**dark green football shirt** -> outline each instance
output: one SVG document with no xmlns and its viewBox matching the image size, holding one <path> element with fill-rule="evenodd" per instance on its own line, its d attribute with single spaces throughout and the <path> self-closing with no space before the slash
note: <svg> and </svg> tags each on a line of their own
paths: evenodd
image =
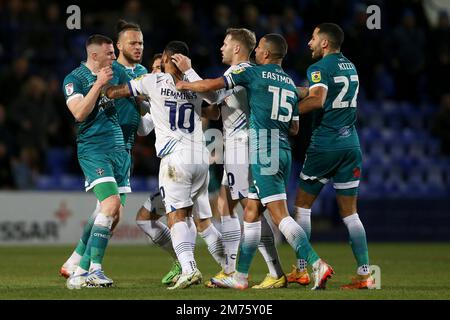
<svg viewBox="0 0 450 320">
<path fill-rule="evenodd" d="M 119 118 L 119 123 L 122 129 L 123 134 L 124 138 L 125 146 L 128 150 L 131 150 L 134 144 L 136 131 L 139 125 L 140 119 L 140 112 L 138 107 L 135 102 L 135 98 L 132 97 L 128 98 L 115 99 L 115 103 Z M 112 66 L 116 67 L 126 73 L 129 81 L 147 73 L 147 69 L 143 65 L 138 64 L 133 68 L 128 67 L 124 66 L 118 62 L 114 61 Z"/>
<path fill-rule="evenodd" d="M 123 134 L 119 122 L 117 110 L 114 105 L 114 101 L 106 97 L 104 93 L 101 93 L 96 102 L 94 108 L 84 121 L 76 122 L 77 134 L 76 143 L 77 141 L 78 156 L 99 153 L 107 153 L 114 151 L 123 150 L 125 147 Z M 81 65 L 66 76 L 63 83 L 63 91 L 66 99 L 66 103 L 72 99 L 79 96 L 83 97 L 87 95 L 97 79 L 96 75 L 81 62 Z M 113 78 L 109 83 L 115 85 L 127 83 L 128 77 L 122 70 L 113 65 Z"/>
<path fill-rule="evenodd" d="M 247 94 L 249 102 L 250 114 L 250 151 L 260 150 L 261 148 L 271 150 L 271 134 L 276 133 L 275 137 L 279 144 L 279 148 L 291 149 L 289 141 L 289 128 L 292 117 L 298 115 L 298 110 L 297 106 L 299 99 L 296 87 L 293 81 L 288 74 L 286 74 L 280 66 L 276 64 L 267 64 L 238 69 L 224 77 L 228 89 L 232 88 L 239 85 L 247 89 Z M 265 138 L 266 143 L 260 139 Z"/>
<path fill-rule="evenodd" d="M 350 149 L 360 146 L 355 124 L 357 117 L 356 112 L 359 83 L 358 75 L 355 66 L 346 58 L 340 53 L 334 53 L 326 56 L 308 68 L 307 75 L 309 81 L 310 89 L 319 86 L 327 88 L 327 95 L 323 108 L 313 112 L 312 136 L 309 150 L 324 151 Z"/>
</svg>

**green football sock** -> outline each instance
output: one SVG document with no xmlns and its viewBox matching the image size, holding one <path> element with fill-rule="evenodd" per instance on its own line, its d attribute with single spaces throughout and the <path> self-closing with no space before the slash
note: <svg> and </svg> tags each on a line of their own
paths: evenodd
<svg viewBox="0 0 450 320">
<path fill-rule="evenodd" d="M 298 225 L 292 217 L 289 216 L 282 219 L 279 225 L 279 229 L 285 237 L 288 242 L 295 251 L 297 259 L 302 259 L 306 260 L 308 264 L 313 264 L 319 260 L 319 257 L 309 242 L 306 234 L 302 228 Z"/>
<path fill-rule="evenodd" d="M 359 267 L 365 265 L 369 265 L 369 261 L 367 241 L 366 236 L 365 230 L 361 222 L 357 213 L 356 213 L 344 218 L 343 220 L 346 225 L 349 232 L 349 235 L 351 247 L 356 260 Z"/>
<path fill-rule="evenodd" d="M 75 250 L 80 256 L 83 256 L 85 252 L 86 248 L 91 232 L 95 219 L 95 215 L 91 215 L 86 223 L 83 228 L 83 232 Z"/>
<path fill-rule="evenodd" d="M 261 237 L 261 220 L 256 222 L 250 223 L 244 222 L 244 231 L 243 236 L 240 243 L 236 269 L 239 273 L 248 274 L 251 263 L 256 253 Z"/>
<path fill-rule="evenodd" d="M 106 250 L 111 233 L 110 229 L 104 226 L 94 225 L 92 229 L 91 238 L 91 250 L 90 254 L 92 263 L 96 263 L 101 264 Z"/>
</svg>

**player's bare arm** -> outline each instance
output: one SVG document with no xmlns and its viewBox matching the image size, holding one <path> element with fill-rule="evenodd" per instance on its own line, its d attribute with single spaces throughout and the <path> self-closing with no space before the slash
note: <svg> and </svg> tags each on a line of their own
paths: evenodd
<svg viewBox="0 0 450 320">
<path fill-rule="evenodd" d="M 321 86 L 317 86 L 309 90 L 309 95 L 305 98 L 299 102 L 298 107 L 299 113 L 302 114 L 310 112 L 317 109 L 323 108 L 326 99 L 327 89 Z"/>
<path fill-rule="evenodd" d="M 306 98 L 309 94 L 309 87 L 297 87 L 298 94 L 300 99 L 302 99 Z"/>
<path fill-rule="evenodd" d="M 128 86 L 128 84 L 121 84 L 123 85 L 110 86 L 106 91 L 106 96 L 111 99 L 116 99 L 120 98 L 129 97 L 132 95 Z"/>
<path fill-rule="evenodd" d="M 295 120 L 293 119 L 290 124 L 289 133 L 290 136 L 294 136 L 298 134 L 299 128 L 299 120 Z"/>
<path fill-rule="evenodd" d="M 207 79 L 199 81 L 191 82 L 179 81 L 176 85 L 177 90 L 188 90 L 196 92 L 201 92 L 199 93 L 222 89 L 226 87 L 225 81 L 223 77 L 218 77 L 220 78 L 211 79 Z"/>
<path fill-rule="evenodd" d="M 202 109 L 202 117 L 204 117 L 210 120 L 217 120 L 219 119 L 221 114 L 220 109 L 217 104 L 212 104 L 208 106 L 203 108 Z"/>
<path fill-rule="evenodd" d="M 112 79 L 113 75 L 112 67 L 108 66 L 109 67 L 102 68 L 97 74 L 97 79 L 87 95 L 84 97 L 76 98 L 68 102 L 68 107 L 71 112 L 76 120 L 76 121 L 81 122 L 85 120 L 92 111 L 99 96 L 103 87 Z"/>
</svg>

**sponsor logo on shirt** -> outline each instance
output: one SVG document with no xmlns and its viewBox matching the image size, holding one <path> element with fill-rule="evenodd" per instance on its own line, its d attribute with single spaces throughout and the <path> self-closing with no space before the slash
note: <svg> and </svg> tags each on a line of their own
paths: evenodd
<svg viewBox="0 0 450 320">
<path fill-rule="evenodd" d="M 232 71 L 233 74 L 238 74 L 246 70 L 245 69 L 244 67 L 241 67 L 237 69 Z"/>
<path fill-rule="evenodd" d="M 65 85 L 65 89 L 67 96 L 69 96 L 74 92 L 74 88 L 73 83 L 69 83 Z"/>
<path fill-rule="evenodd" d="M 319 71 L 315 71 L 311 73 L 311 78 L 314 83 L 320 82 L 321 80 L 321 72 Z"/>
</svg>

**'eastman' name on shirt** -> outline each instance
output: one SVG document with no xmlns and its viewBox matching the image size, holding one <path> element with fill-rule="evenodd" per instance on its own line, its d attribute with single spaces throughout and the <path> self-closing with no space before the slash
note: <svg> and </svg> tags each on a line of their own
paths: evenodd
<svg viewBox="0 0 450 320">
<path fill-rule="evenodd" d="M 180 92 L 165 88 L 161 88 L 161 95 L 174 98 L 175 99 L 185 99 L 183 100 L 192 99 L 197 99 L 197 94 L 193 92 L 187 91 Z"/>
<path fill-rule="evenodd" d="M 275 73 L 266 71 L 262 71 L 262 78 L 267 79 L 275 80 L 281 82 L 294 85 L 294 84 L 291 78 L 287 76 L 282 75 Z"/>
</svg>

